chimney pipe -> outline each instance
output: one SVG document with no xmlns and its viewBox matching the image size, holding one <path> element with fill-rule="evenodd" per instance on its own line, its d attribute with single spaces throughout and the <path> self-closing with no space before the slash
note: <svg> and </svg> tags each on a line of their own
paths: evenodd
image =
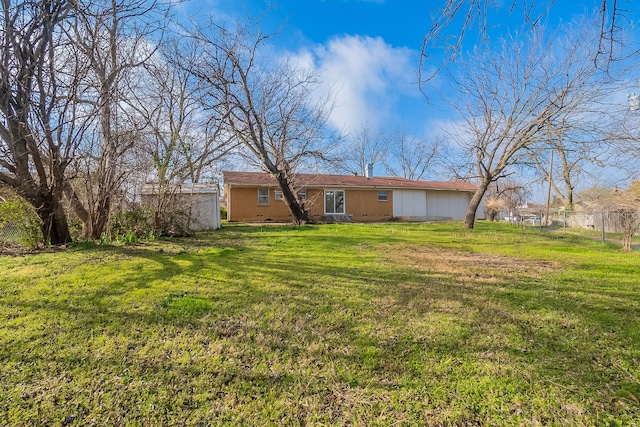
<svg viewBox="0 0 640 427">
<path fill-rule="evenodd" d="M 366 174 L 366 178 L 369 179 L 373 177 L 373 163 L 369 163 L 368 165 L 367 163 Z"/>
</svg>

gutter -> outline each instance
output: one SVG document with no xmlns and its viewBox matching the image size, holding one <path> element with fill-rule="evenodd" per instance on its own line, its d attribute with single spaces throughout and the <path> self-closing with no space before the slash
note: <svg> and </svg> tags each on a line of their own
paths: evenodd
<svg viewBox="0 0 640 427">
<path fill-rule="evenodd" d="M 228 185 L 228 194 L 226 194 L 227 200 L 227 221 L 230 222 L 231 222 L 231 189 L 232 185 L 230 182 Z"/>
<path fill-rule="evenodd" d="M 317 189 L 321 190 L 326 188 L 343 189 L 376 189 L 399 190 L 419 190 L 423 191 L 427 190 L 432 191 L 448 191 L 472 193 L 476 191 L 475 189 L 444 188 L 422 187 L 403 187 L 379 185 L 371 186 L 373 185 L 363 186 L 346 185 L 336 184 L 321 185 L 313 184 L 306 184 L 304 188 L 311 189 Z M 235 184 L 243 187 L 262 188 L 278 188 L 278 184 L 267 184 L 245 183 L 237 183 Z"/>
</svg>

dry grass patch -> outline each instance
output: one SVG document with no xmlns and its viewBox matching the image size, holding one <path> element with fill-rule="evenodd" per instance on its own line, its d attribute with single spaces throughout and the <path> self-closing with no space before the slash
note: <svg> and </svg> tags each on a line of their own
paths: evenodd
<svg viewBox="0 0 640 427">
<path fill-rule="evenodd" d="M 492 283 L 499 283 L 524 277 L 539 279 L 551 273 L 559 271 L 564 267 L 560 262 L 536 259 L 521 258 L 497 254 L 469 252 L 463 252 L 431 246 L 403 246 L 396 245 L 383 252 L 386 261 L 395 264 L 409 267 L 417 271 L 434 275 L 439 274 L 463 283 L 475 282 Z"/>
</svg>

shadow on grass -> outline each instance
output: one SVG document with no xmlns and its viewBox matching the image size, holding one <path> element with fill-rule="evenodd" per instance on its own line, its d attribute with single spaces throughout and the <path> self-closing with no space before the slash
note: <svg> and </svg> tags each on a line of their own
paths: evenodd
<svg viewBox="0 0 640 427">
<path fill-rule="evenodd" d="M 536 419 L 539 424 L 568 424 L 588 418 L 595 425 L 601 411 L 611 418 L 631 419 L 640 412 L 628 395 L 625 401 L 617 395 L 627 389 L 634 393 L 633 382 L 620 367 L 632 365 L 636 353 L 638 291 L 630 282 L 624 292 L 609 284 L 603 293 L 586 270 L 578 276 L 550 270 L 537 275 L 488 266 L 466 266 L 463 276 L 448 269 L 437 252 L 427 264 L 424 253 L 411 265 L 402 258 L 387 258 L 388 252 L 401 252 L 408 237 L 400 232 L 367 233 L 367 229 L 296 227 L 237 227 L 187 240 L 174 238 L 157 246 L 76 249 L 86 265 L 77 278 L 61 285 L 59 299 L 49 287 L 43 300 L 21 299 L 19 295 L 2 301 L 2 311 L 27 313 L 28 322 L 42 322 L 28 334 L 3 341 L 2 361 L 13 368 L 2 376 L 7 387 L 21 383 L 27 394 L 21 401 L 18 392 L 3 390 L 19 408 L 53 422 L 67 415 L 99 418 L 113 424 L 157 424 L 180 416 L 187 424 L 215 420 L 232 424 L 250 416 L 264 424 L 287 423 L 364 424 L 374 419 L 421 423 L 429 410 L 432 424 L 522 424 Z M 62 395 L 56 405 L 41 407 L 56 394 Z M 77 389 L 96 400 L 71 395 Z M 631 269 L 622 265 L 616 274 L 627 275 Z M 81 283 L 85 272 L 94 282 Z M 572 284 L 571 277 L 585 279 Z"/>
</svg>

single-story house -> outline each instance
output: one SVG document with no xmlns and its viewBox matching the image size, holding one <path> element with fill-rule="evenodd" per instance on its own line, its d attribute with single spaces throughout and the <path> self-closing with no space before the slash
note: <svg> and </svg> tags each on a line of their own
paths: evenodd
<svg viewBox="0 0 640 427">
<path fill-rule="evenodd" d="M 297 174 L 294 183 L 299 200 L 303 201 L 310 214 L 311 220 L 328 222 L 347 221 L 370 222 L 393 220 L 417 221 L 440 220 L 460 220 L 464 219 L 469 203 L 477 187 L 471 184 L 462 182 L 441 182 L 409 180 L 395 177 L 318 174 Z M 224 190 L 227 206 L 227 217 L 229 221 L 250 222 L 289 222 L 292 218 L 276 180 L 270 174 L 258 172 L 228 172 L 223 172 L 224 180 Z M 484 205 L 478 208 L 478 219 L 484 219 Z"/>
<path fill-rule="evenodd" d="M 220 209 L 219 192 L 217 186 L 212 184 L 184 183 L 178 186 L 167 189 L 169 200 L 169 209 L 173 211 L 180 211 L 183 215 L 185 223 L 181 226 L 186 230 L 197 231 L 217 229 L 221 228 L 220 219 Z M 155 212 L 159 204 L 159 199 L 160 187 L 158 183 L 148 183 L 143 185 L 141 192 L 141 201 L 148 206 Z"/>
</svg>

